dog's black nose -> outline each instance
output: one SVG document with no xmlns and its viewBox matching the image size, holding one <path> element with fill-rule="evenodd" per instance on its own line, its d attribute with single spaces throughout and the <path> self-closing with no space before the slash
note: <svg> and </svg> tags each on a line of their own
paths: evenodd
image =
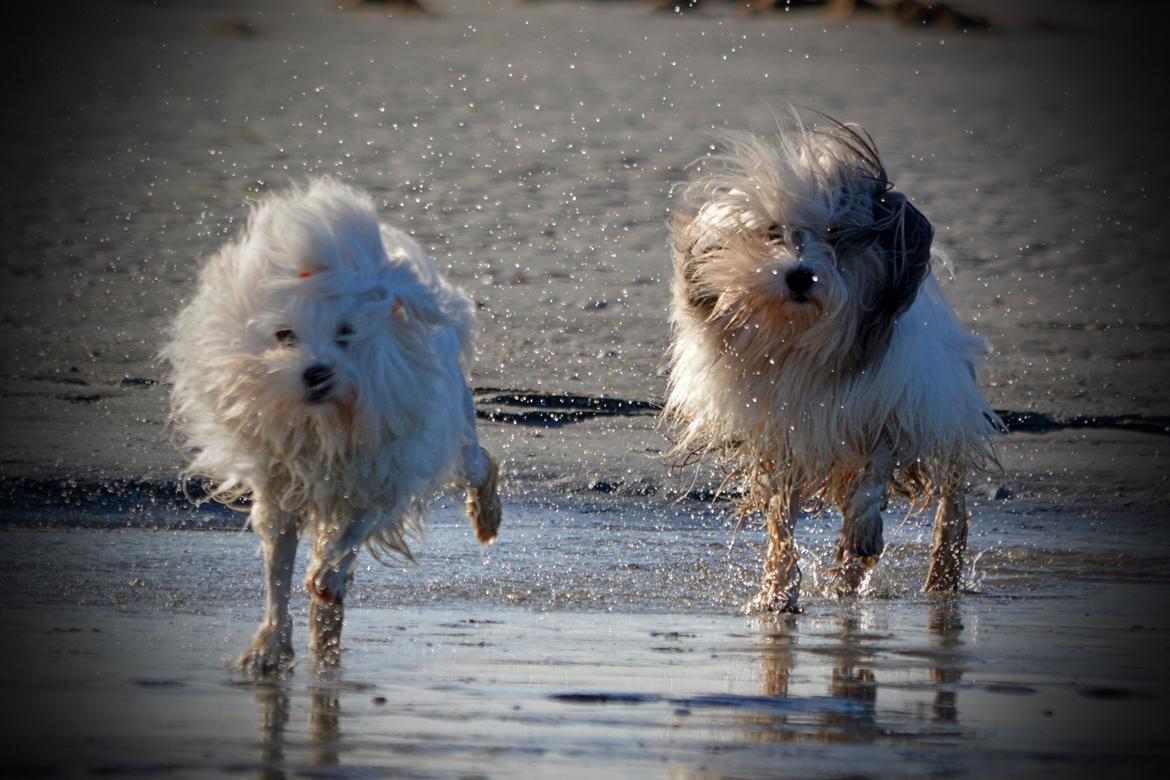
<svg viewBox="0 0 1170 780">
<path fill-rule="evenodd" d="M 814 274 L 806 268 L 799 266 L 785 273 L 785 281 L 789 289 L 794 293 L 798 295 L 802 295 L 809 291 L 817 280 Z"/>
<path fill-rule="evenodd" d="M 303 381 L 306 386 L 311 389 L 319 387 L 331 381 L 333 376 L 333 372 L 331 368 L 322 364 L 314 364 L 307 368 L 303 374 Z"/>
</svg>

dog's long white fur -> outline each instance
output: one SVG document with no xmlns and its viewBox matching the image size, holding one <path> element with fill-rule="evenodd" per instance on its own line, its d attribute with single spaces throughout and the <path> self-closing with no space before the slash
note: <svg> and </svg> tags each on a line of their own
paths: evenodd
<svg viewBox="0 0 1170 780">
<path fill-rule="evenodd" d="M 963 329 L 929 265 L 944 262 L 937 250 L 914 266 L 905 250 L 909 206 L 892 190 L 872 142 L 861 131 L 841 125 L 814 132 L 797 123 L 772 142 L 742 133 L 726 136 L 726 153 L 706 161 L 708 171 L 685 189 L 685 200 L 696 208 L 693 217 L 679 216 L 674 225 L 673 335 L 665 416 L 677 425 L 676 453 L 682 456 L 720 451 L 746 480 L 745 507 L 788 513 L 810 499 L 841 505 L 843 513 L 864 513 L 868 524 L 878 523 L 876 549 L 880 551 L 880 508 L 887 484 L 925 506 L 936 492 L 954 493 L 968 473 L 989 467 L 996 460 L 992 441 L 1000 426 L 977 387 L 975 371 L 985 345 Z M 797 266 L 816 279 L 806 299 L 795 300 L 784 279 Z M 775 593 L 763 605 L 795 608 L 795 593 Z M 929 237 L 929 224 L 922 218 L 918 227 Z M 878 462 L 877 476 L 865 475 Z"/>
<path fill-rule="evenodd" d="M 358 547 L 365 544 L 378 556 L 390 551 L 410 557 L 408 539 L 419 536 L 424 502 L 451 482 L 480 486 L 494 467 L 477 441 L 474 406 L 467 380 L 474 349 L 474 309 L 470 298 L 446 282 L 417 243 L 396 228 L 380 225 L 371 198 L 333 180 L 323 179 L 260 200 L 241 235 L 212 256 L 200 273 L 197 293 L 176 318 L 164 356 L 172 366 L 172 421 L 181 448 L 190 459 L 185 475 L 209 480 L 211 497 L 231 504 L 248 495 L 261 522 L 283 527 L 256 529 L 269 535 L 307 531 L 318 539 L 308 587 L 343 592 Z M 319 364 L 333 371 L 327 401 L 306 402 L 305 369 Z M 283 345 L 273 335 L 291 331 Z"/>
<path fill-rule="evenodd" d="M 706 324 L 686 310 L 676 315 L 667 412 L 682 423 L 676 446 L 680 451 L 709 450 L 749 438 L 753 446 L 776 461 L 780 485 L 803 486 L 811 498 L 836 468 L 860 465 L 882 436 L 890 436 L 900 462 L 936 471 L 942 466 L 939 483 L 949 469 L 983 465 L 991 456 L 985 412 L 990 412 L 970 373 L 984 345 L 962 329 L 937 280 L 931 274 L 910 309 L 898 319 L 884 359 L 864 370 L 844 377 L 820 359 L 799 349 L 787 350 L 783 347 L 760 355 L 771 370 L 754 372 L 747 363 L 723 350 Z"/>
</svg>

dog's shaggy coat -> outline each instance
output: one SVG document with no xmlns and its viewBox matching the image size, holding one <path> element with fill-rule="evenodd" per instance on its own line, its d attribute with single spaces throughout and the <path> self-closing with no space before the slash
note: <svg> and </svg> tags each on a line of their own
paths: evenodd
<svg viewBox="0 0 1170 780">
<path fill-rule="evenodd" d="M 724 153 L 704 161 L 709 171 L 688 184 L 684 196 L 697 212 L 676 217 L 672 226 L 674 269 L 669 389 L 664 415 L 678 425 L 676 452 L 683 459 L 714 451 L 726 457 L 745 486 L 743 511 L 762 510 L 770 533 L 763 586 L 749 609 L 796 610 L 800 577 L 792 531 L 802 507 L 838 506 L 843 516 L 836 573 L 840 589 L 852 590 L 883 547 L 881 511 L 891 490 L 909 498 L 916 508 L 938 501 L 927 589 L 957 589 L 968 524 L 962 489 L 966 475 L 995 463 L 992 440 L 1000 425 L 976 386 L 975 367 L 984 345 L 962 328 L 931 269 L 933 228 L 923 215 L 892 187 L 872 141 L 861 131 L 841 124 L 811 130 L 797 123 L 772 143 L 747 134 L 728 135 Z"/>
<path fill-rule="evenodd" d="M 177 317 L 163 355 L 172 364 L 172 424 L 189 463 L 184 476 L 204 478 L 211 496 L 230 505 L 250 505 L 250 524 L 263 543 L 268 577 L 268 611 L 242 665 L 262 672 L 287 666 L 293 656 L 288 600 L 297 539 L 305 531 L 316 539 L 305 585 L 311 596 L 312 646 L 322 658 L 337 656 L 343 601 L 359 548 L 365 544 L 378 559 L 390 552 L 410 557 L 408 540 L 418 535 L 425 500 L 452 481 L 468 488 L 468 510 L 482 542 L 494 538 L 500 517 L 495 464 L 477 442 L 473 401 L 466 379 L 473 353 L 474 314 L 471 299 L 444 281 L 422 249 L 402 231 L 380 224 L 370 198 L 329 178 L 304 188 L 268 196 L 255 207 L 243 233 L 210 258 L 200 274 L 197 293 Z"/>
</svg>

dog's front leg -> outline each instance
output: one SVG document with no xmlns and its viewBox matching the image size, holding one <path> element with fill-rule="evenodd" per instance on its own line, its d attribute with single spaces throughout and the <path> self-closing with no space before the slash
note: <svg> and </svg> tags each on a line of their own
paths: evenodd
<svg viewBox="0 0 1170 780">
<path fill-rule="evenodd" d="M 340 660 L 340 646 L 344 614 L 344 599 L 352 579 L 357 553 L 356 546 L 346 547 L 344 543 L 346 536 L 319 529 L 315 543 L 313 557 L 308 569 L 305 587 L 310 596 L 309 622 L 310 632 L 310 646 L 318 663 L 328 666 L 336 665 Z"/>
<path fill-rule="evenodd" d="M 766 510 L 766 520 L 769 538 L 764 565 L 764 579 L 760 590 L 744 607 L 744 612 L 797 612 L 801 575 L 799 567 L 799 555 L 794 538 L 794 531 L 800 508 L 800 496 L 798 491 L 786 496 L 776 495 L 771 498 Z"/>
<path fill-rule="evenodd" d="M 251 510 L 250 525 L 261 541 L 265 562 L 266 584 L 266 612 L 249 648 L 239 661 L 240 666 L 249 671 L 264 674 L 280 671 L 290 667 L 294 654 L 292 646 L 292 622 L 289 610 L 289 602 L 294 563 L 299 533 L 293 516 L 260 496 L 256 496 Z"/>
<path fill-rule="evenodd" d="M 956 480 L 942 490 L 933 525 L 930 562 L 924 590 L 929 592 L 958 590 L 960 584 L 963 559 L 967 541 L 969 516 L 965 506 L 965 498 L 961 482 Z"/>
<path fill-rule="evenodd" d="M 846 502 L 838 507 L 842 515 L 842 524 L 837 547 L 837 564 L 832 570 L 836 592 L 840 594 L 855 593 L 859 587 L 867 569 L 873 565 L 884 548 L 882 510 L 886 500 L 888 480 L 894 463 L 889 447 L 881 446 L 873 454 L 870 460 L 852 481 Z"/>
</svg>

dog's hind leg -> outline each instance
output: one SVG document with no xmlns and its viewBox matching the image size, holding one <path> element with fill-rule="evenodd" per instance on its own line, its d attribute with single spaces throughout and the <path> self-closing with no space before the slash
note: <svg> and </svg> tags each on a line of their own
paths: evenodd
<svg viewBox="0 0 1170 780">
<path fill-rule="evenodd" d="M 866 466 L 853 478 L 846 501 L 838 507 L 843 517 L 836 554 L 837 564 L 832 568 L 835 590 L 841 595 L 857 592 L 867 569 L 874 564 L 884 548 L 882 511 L 887 497 L 887 485 L 893 465 L 893 459 L 889 447 L 882 445 L 874 452 Z"/>
<path fill-rule="evenodd" d="M 475 455 L 471 455 L 465 447 L 464 453 L 465 463 L 471 456 L 481 463 L 476 478 L 463 481 L 466 497 L 465 510 L 480 542 L 485 544 L 495 539 L 502 520 L 502 508 L 498 490 L 499 480 L 499 468 L 497 462 L 487 450 L 475 444 Z"/>
<path fill-rule="evenodd" d="M 465 390 L 463 400 L 463 412 L 466 429 L 465 440 L 460 452 L 460 462 L 456 477 L 466 493 L 465 510 L 480 542 L 486 544 L 495 538 L 502 520 L 502 508 L 498 492 L 499 472 L 498 464 L 489 452 L 478 443 L 474 402 L 469 388 Z"/>
<path fill-rule="evenodd" d="M 930 561 L 924 590 L 930 592 L 959 590 L 964 554 L 967 540 L 969 516 L 966 507 L 961 480 L 954 480 L 941 491 L 933 525 Z"/>
<path fill-rule="evenodd" d="M 798 491 L 787 496 L 776 495 L 771 498 L 766 510 L 766 521 L 769 539 L 764 565 L 764 579 L 760 590 L 743 608 L 744 612 L 796 612 L 802 574 L 799 568 L 799 553 L 795 544 L 794 531 L 800 508 L 800 496 Z"/>
<path fill-rule="evenodd" d="M 294 654 L 292 646 L 292 622 L 289 610 L 290 591 L 299 533 L 293 516 L 267 501 L 261 496 L 256 496 L 251 510 L 250 525 L 261 541 L 265 562 L 266 584 L 266 608 L 264 617 L 249 649 L 239 660 L 240 667 L 250 671 L 265 674 L 290 668 Z"/>
</svg>

